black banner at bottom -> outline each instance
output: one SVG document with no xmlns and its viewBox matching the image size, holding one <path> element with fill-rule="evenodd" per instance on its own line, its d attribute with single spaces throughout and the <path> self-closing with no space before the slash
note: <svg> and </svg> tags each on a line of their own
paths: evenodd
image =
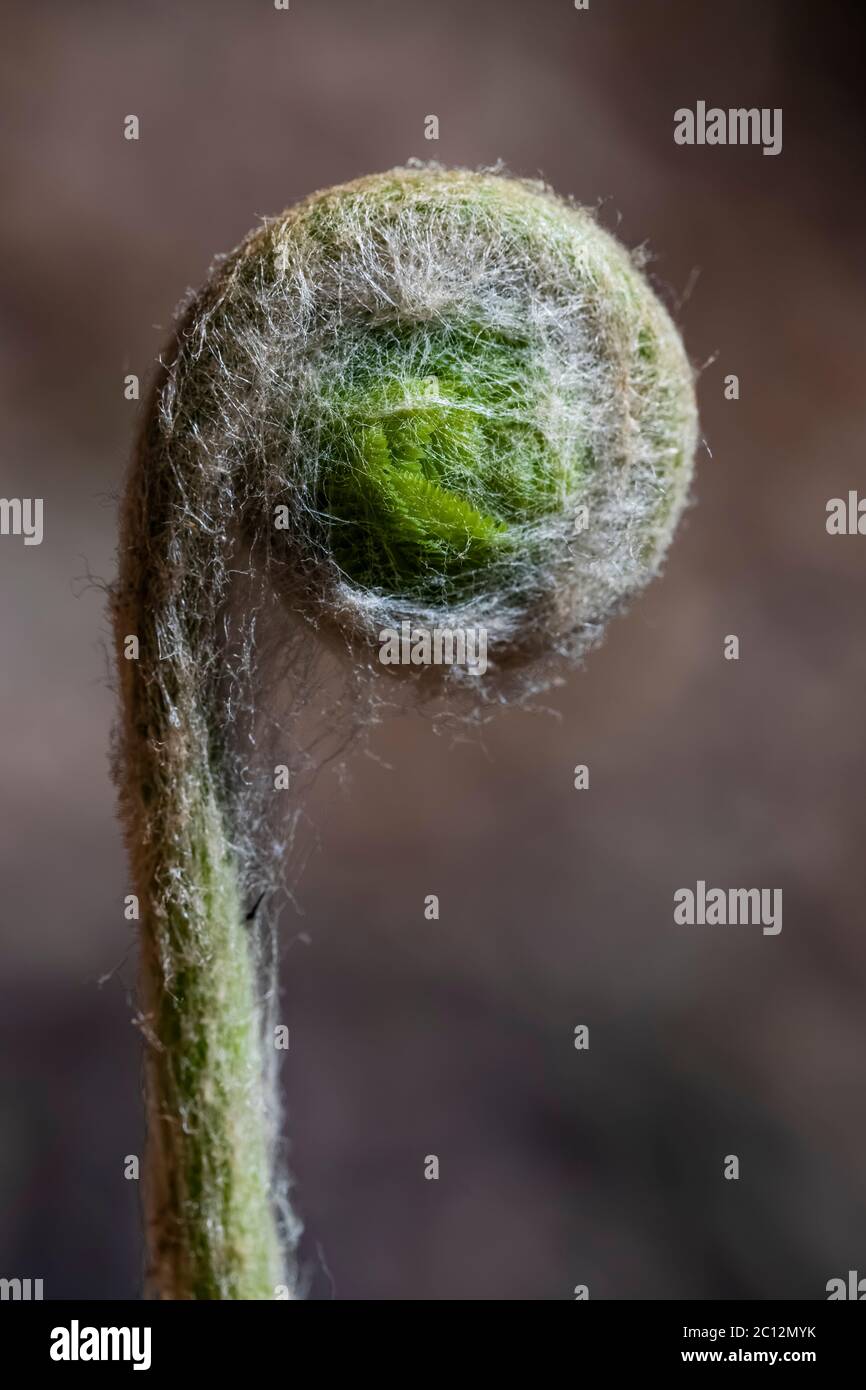
<svg viewBox="0 0 866 1390">
<path fill-rule="evenodd" d="M 370 1358 L 367 1370 L 392 1368 L 415 1379 L 470 1369 L 466 1362 L 482 1361 L 487 1371 L 501 1357 L 507 1358 L 509 1372 L 535 1374 L 557 1349 L 549 1339 L 564 1333 L 577 1368 L 658 1370 L 703 1365 L 804 1365 L 826 1371 L 856 1366 L 862 1349 L 866 1319 L 859 1309 L 832 1303 L 575 1302 L 566 1314 L 544 1325 L 544 1342 L 539 1344 L 535 1319 L 511 1319 L 506 1332 L 495 1328 L 492 1339 L 484 1315 L 470 1327 L 460 1327 L 461 1343 L 453 1344 L 438 1312 L 428 1311 L 420 1328 L 402 1315 L 399 1325 L 355 1324 L 352 1313 L 345 1329 L 351 1341 L 334 1341 L 330 1335 L 341 1326 L 342 1316 L 332 1310 L 329 1321 L 318 1322 L 317 1304 L 95 1303 L 3 1301 L 0 1308 L 5 1363 L 59 1376 L 98 1376 L 100 1370 L 172 1377 L 185 1371 L 257 1374 L 267 1365 L 291 1364 L 300 1351 L 310 1350 L 324 1367 L 344 1354 L 354 1361 Z"/>
</svg>

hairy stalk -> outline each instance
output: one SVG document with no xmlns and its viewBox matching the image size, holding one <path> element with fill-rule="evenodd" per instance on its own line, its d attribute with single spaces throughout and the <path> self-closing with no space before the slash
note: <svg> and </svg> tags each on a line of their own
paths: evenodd
<svg viewBox="0 0 866 1390">
<path fill-rule="evenodd" d="M 227 540 L 194 526 L 175 464 L 151 431 L 142 440 L 128 490 L 121 537 L 121 568 L 112 598 L 123 713 L 115 759 L 141 920 L 141 1027 L 148 1045 L 145 1066 L 148 1130 L 145 1194 L 150 1287 L 157 1296 L 178 1299 L 268 1299 L 285 1279 L 275 1205 L 274 1142 L 277 1109 L 265 1041 L 267 975 L 260 926 L 246 920 L 243 865 L 239 853 L 237 777 L 228 728 L 232 707 L 226 693 L 226 672 L 232 670 L 219 594 Z M 138 639 L 138 659 L 126 659 L 129 636 Z M 214 656 L 222 651 L 222 675 L 215 671 Z"/>
</svg>

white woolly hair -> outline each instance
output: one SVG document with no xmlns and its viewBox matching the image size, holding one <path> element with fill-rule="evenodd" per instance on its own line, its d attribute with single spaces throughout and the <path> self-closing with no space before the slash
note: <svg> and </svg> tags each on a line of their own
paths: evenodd
<svg viewBox="0 0 866 1390">
<path fill-rule="evenodd" d="M 635 262 L 588 211 L 561 200 L 542 185 L 485 173 L 412 165 L 314 195 L 254 233 L 221 265 L 190 309 L 158 408 L 162 439 L 184 457 L 186 486 L 217 468 L 232 480 L 231 516 L 243 515 L 308 612 L 365 645 L 404 620 L 423 627 L 486 627 L 492 667 L 554 655 L 577 659 L 598 639 L 609 617 L 656 573 L 686 500 L 698 430 L 692 376 L 677 330 Z M 395 458 L 395 432 L 410 430 L 423 421 L 426 475 L 407 493 L 413 441 Z M 470 519 L 447 510 L 454 497 L 473 507 Z M 444 554 L 460 582 L 436 571 Z M 493 525 L 473 538 L 473 516 Z M 578 506 L 587 508 L 586 529 L 575 527 Z M 274 516 L 281 505 L 289 521 L 275 530 Z"/>
</svg>

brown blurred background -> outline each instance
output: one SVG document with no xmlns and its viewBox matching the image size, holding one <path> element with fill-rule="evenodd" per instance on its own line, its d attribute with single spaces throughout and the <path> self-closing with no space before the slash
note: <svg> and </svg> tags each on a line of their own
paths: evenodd
<svg viewBox="0 0 866 1390">
<path fill-rule="evenodd" d="M 85 576 L 112 577 L 116 503 L 138 408 L 122 398 L 125 373 L 147 374 L 182 294 L 257 221 L 311 190 L 418 156 L 477 166 L 499 159 L 593 205 L 630 245 L 644 243 L 698 368 L 704 433 L 694 500 L 663 576 L 550 703 L 560 715 L 503 713 L 478 740 L 451 745 L 415 716 L 387 721 L 344 792 L 323 778 L 312 809 L 321 842 L 283 919 L 285 1004 L 292 1042 L 283 1075 L 310 1296 L 381 1299 L 568 1299 L 579 1282 L 596 1298 L 823 1298 L 827 1279 L 866 1266 L 866 946 L 863 917 L 864 538 L 826 535 L 825 502 L 865 484 L 863 383 L 866 375 L 861 7 L 784 0 L 593 0 L 585 13 L 562 0 L 293 0 L 286 14 L 266 0 L 58 2 L 7 8 L 2 57 L 2 435 L 0 495 L 45 498 L 45 543 L 0 538 L 2 625 L 2 985 L 0 989 L 0 1274 L 44 1278 L 46 1297 L 133 1298 L 141 1287 L 136 1185 L 122 1178 L 123 1155 L 142 1151 L 138 1038 L 131 1022 L 136 940 L 121 911 L 128 886 L 106 757 L 114 703 L 106 682 L 104 598 Z M 710 105 L 783 107 L 784 150 L 676 147 L 672 112 L 701 98 Z M 701 878 L 722 886 L 783 887 L 784 929 L 674 927 L 672 892 Z M 725 634 L 741 637 L 740 662 L 722 660 Z M 571 789 L 575 763 L 590 765 L 590 790 Z M 126 114 L 141 117 L 140 142 L 121 138 Z M 423 920 L 426 894 L 440 894 L 441 921 Z M 576 1024 L 590 1025 L 590 1052 L 573 1050 Z M 441 1180 L 423 1180 L 424 1155 L 439 1155 Z M 740 1182 L 721 1177 L 728 1153 L 740 1155 Z M 724 400 L 723 378 L 738 373 L 742 399 Z M 426 115 L 440 117 L 439 143 L 424 141 Z"/>
</svg>

